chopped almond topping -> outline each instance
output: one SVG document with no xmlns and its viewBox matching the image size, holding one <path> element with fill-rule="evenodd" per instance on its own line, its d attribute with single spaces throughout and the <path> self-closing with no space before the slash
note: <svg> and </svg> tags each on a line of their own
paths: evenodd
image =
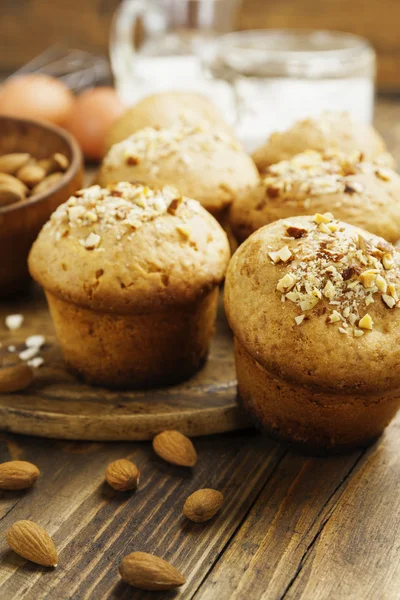
<svg viewBox="0 0 400 600">
<path fill-rule="evenodd" d="M 385 169 L 385 168 L 380 167 L 375 170 L 375 172 L 376 176 L 380 179 L 384 181 L 390 181 L 392 178 L 392 173 L 389 169 Z"/>
<path fill-rule="evenodd" d="M 390 308 L 392 308 L 396 305 L 396 301 L 393 297 L 386 294 L 383 294 L 382 297 L 383 302 Z"/>
<path fill-rule="evenodd" d="M 389 253 L 385 253 L 382 258 L 382 263 L 386 271 L 387 270 L 391 270 L 395 265 L 393 258 L 393 256 Z"/>
<path fill-rule="evenodd" d="M 288 246 L 285 246 L 276 252 L 269 252 L 269 256 L 274 263 L 277 263 L 281 261 L 286 262 L 291 258 L 292 254 Z"/>
<path fill-rule="evenodd" d="M 316 213 L 314 216 L 314 222 L 318 224 L 325 224 L 329 223 L 333 220 L 333 216 L 331 213 L 319 214 L 321 213 Z"/>
<path fill-rule="evenodd" d="M 190 227 L 186 225 L 177 225 L 176 229 L 177 229 L 180 234 L 186 239 L 187 239 L 190 237 L 191 231 Z"/>
<path fill-rule="evenodd" d="M 299 325 L 302 323 L 305 317 L 305 316 L 303 313 L 302 315 L 296 316 L 295 319 L 296 324 Z"/>
<path fill-rule="evenodd" d="M 373 303 L 374 303 L 374 300 L 371 294 L 370 294 L 366 296 L 365 301 L 366 306 L 368 306 Z"/>
<path fill-rule="evenodd" d="M 281 293 L 281 302 L 289 300 L 295 304 L 305 313 L 318 305 L 315 315 L 319 317 L 326 314 L 326 323 L 337 323 L 341 328 L 340 333 L 350 334 L 359 337 L 366 331 L 374 328 L 373 318 L 368 313 L 362 316 L 366 306 L 372 305 L 379 296 L 388 308 L 400 307 L 397 288 L 399 280 L 400 263 L 398 250 L 375 236 L 361 235 L 355 230 L 350 236 L 345 225 L 333 219 L 329 224 L 335 225 L 335 231 L 330 230 L 326 223 L 316 222 L 321 220 L 318 215 L 307 219 L 316 224 L 307 230 L 307 237 L 294 242 L 292 251 L 286 246 L 277 251 L 269 254 L 275 263 L 290 259 L 290 266 L 276 284 L 277 291 Z M 383 267 L 390 259 L 393 263 L 393 271 Z M 285 222 L 282 240 L 286 237 L 288 226 Z M 301 324 L 303 320 L 296 318 L 296 324 Z M 329 232 L 329 236 L 325 235 L 325 226 Z"/>
<path fill-rule="evenodd" d="M 323 233 L 329 234 L 332 233 L 330 229 L 327 224 L 323 223 L 320 223 L 318 229 Z"/>
<path fill-rule="evenodd" d="M 377 276 L 376 275 L 375 284 L 379 291 L 386 293 L 388 285 L 385 279 L 379 274 Z"/>
<path fill-rule="evenodd" d="M 98 234 L 91 232 L 87 237 L 84 242 L 84 244 L 87 250 L 92 250 L 96 248 L 100 245 L 101 239 L 101 238 Z"/>
<path fill-rule="evenodd" d="M 345 184 L 345 190 L 344 188 L 345 193 L 350 193 L 348 194 L 357 193 L 361 193 L 365 190 L 362 184 L 356 181 L 347 181 Z"/>
<path fill-rule="evenodd" d="M 277 290 L 282 292 L 286 292 L 290 290 L 294 286 L 296 282 L 296 278 L 291 274 L 287 273 L 284 277 L 280 279 L 277 285 Z"/>
<path fill-rule="evenodd" d="M 330 316 L 328 318 L 328 322 L 333 323 L 341 321 L 341 316 L 335 309 Z"/>
<path fill-rule="evenodd" d="M 373 329 L 374 323 L 371 316 L 367 312 L 359 322 L 357 327 L 368 330 L 372 330 Z"/>
<path fill-rule="evenodd" d="M 373 288 L 375 284 L 375 282 L 377 275 L 377 271 L 371 269 L 360 274 L 360 278 L 364 288 Z"/>
<path fill-rule="evenodd" d="M 307 230 L 303 228 L 300 228 L 292 226 L 288 226 L 286 229 L 288 235 L 293 238 L 298 239 L 302 237 L 307 234 Z"/>
<path fill-rule="evenodd" d="M 331 281 L 332 280 L 328 280 L 325 286 L 322 291 L 323 294 L 326 298 L 331 299 L 335 296 L 335 288 Z"/>
<path fill-rule="evenodd" d="M 302 301 L 301 303 L 300 301 L 300 307 L 303 311 L 307 311 L 310 310 L 315 307 L 318 303 L 319 299 L 316 297 L 312 298 L 310 298 Z"/>
</svg>

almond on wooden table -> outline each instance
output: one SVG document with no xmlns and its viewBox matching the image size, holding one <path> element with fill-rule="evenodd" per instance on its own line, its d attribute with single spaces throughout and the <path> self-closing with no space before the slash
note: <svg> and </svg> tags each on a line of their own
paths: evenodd
<svg viewBox="0 0 400 600">
<path fill-rule="evenodd" d="M 207 521 L 213 517 L 221 508 L 224 500 L 222 492 L 209 488 L 204 488 L 197 491 L 190 495 L 185 502 L 183 509 L 183 514 L 193 522 L 200 523 Z"/>
<path fill-rule="evenodd" d="M 140 472 L 136 465 L 128 459 L 119 459 L 109 464 L 106 470 L 105 477 L 108 484 L 114 489 L 118 491 L 124 491 L 136 489 L 139 483 Z"/>
<path fill-rule="evenodd" d="M 9 393 L 19 391 L 25 389 L 33 380 L 35 378 L 32 370 L 26 363 L 20 362 L 19 363 L 2 366 L 0 366 L 0 393 Z"/>
<path fill-rule="evenodd" d="M 16 460 L 14 461 L 10 461 L 0 464 L 0 489 L 5 490 L 21 490 L 29 488 L 34 485 L 40 474 L 39 469 L 33 464 L 29 462 Z"/>
<path fill-rule="evenodd" d="M 119 568 L 119 572 L 123 581 L 139 589 L 146 590 L 169 590 L 183 585 L 186 581 L 182 574 L 168 562 L 158 557 L 148 553 L 140 552 L 133 552 L 123 559 Z"/>
<path fill-rule="evenodd" d="M 153 448 L 157 455 L 166 461 L 179 466 L 193 467 L 197 461 L 197 453 L 190 439 L 178 431 L 172 430 L 167 430 L 157 434 L 153 440 Z"/>
<path fill-rule="evenodd" d="M 11 549 L 24 558 L 42 566 L 49 567 L 53 567 L 57 566 L 58 560 L 58 555 L 54 544 L 49 534 L 41 527 L 32 521 L 26 520 L 21 520 L 13 524 L 6 533 L 6 538 Z"/>
</svg>

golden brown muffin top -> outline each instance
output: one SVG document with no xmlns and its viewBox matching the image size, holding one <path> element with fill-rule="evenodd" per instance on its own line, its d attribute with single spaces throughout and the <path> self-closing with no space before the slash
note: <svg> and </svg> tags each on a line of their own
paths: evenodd
<svg viewBox="0 0 400 600">
<path fill-rule="evenodd" d="M 367 159 L 374 159 L 386 151 L 386 147 L 382 138 L 372 126 L 354 121 L 347 112 L 325 112 L 318 118 L 308 118 L 297 122 L 286 131 L 273 133 L 269 138 L 266 143 L 254 152 L 253 158 L 260 172 L 264 171 L 269 165 L 288 159 L 307 150 L 323 151 L 336 149 L 347 154 L 357 151 L 362 151 Z M 390 161 L 390 165 L 394 163 L 393 157 L 388 154 Z"/>
<path fill-rule="evenodd" d="M 229 258 L 229 248 L 226 236 L 219 224 L 195 201 L 181 196 L 174 188 L 166 187 L 160 190 L 153 190 L 146 186 L 121 182 L 107 189 L 95 186 L 79 191 L 57 209 L 43 228 L 30 253 L 29 265 L 32 276 L 47 290 L 64 299 L 95 309 L 109 311 L 136 312 L 159 309 L 163 306 L 183 304 L 197 299 L 222 281 Z"/>
<path fill-rule="evenodd" d="M 279 219 L 292 216 L 332 210 L 337 218 L 364 228 L 394 243 L 400 238 L 400 176 L 394 171 L 378 161 L 366 161 L 362 153 L 356 152 L 348 155 L 335 151 L 320 153 L 313 151 L 308 151 L 268 167 L 259 185 L 240 197 L 232 208 L 231 216 L 232 226 L 239 241 L 243 241 L 254 231 L 264 225 Z"/>
<path fill-rule="evenodd" d="M 136 104 L 128 109 L 111 127 L 106 137 L 106 146 L 107 150 L 113 145 L 125 139 L 137 131 L 146 127 L 165 128 L 178 125 L 188 125 L 202 121 L 207 121 L 233 135 L 233 131 L 225 122 L 219 110 L 208 98 L 198 93 L 184 92 L 164 92 L 145 97 Z"/>
<path fill-rule="evenodd" d="M 235 252 L 228 269 L 225 286 L 225 303 L 228 319 L 235 334 L 248 352 L 261 364 L 279 375 L 304 384 L 313 384 L 328 388 L 372 390 L 400 386 L 400 315 L 398 294 L 400 290 L 400 251 L 382 239 L 363 230 L 334 219 L 330 214 L 308 217 L 293 217 L 270 224 L 257 231 Z"/>
<path fill-rule="evenodd" d="M 99 184 L 104 186 L 117 181 L 142 181 L 156 188 L 170 183 L 178 188 L 182 194 L 196 199 L 212 212 L 217 212 L 232 202 L 242 190 L 255 185 L 258 181 L 258 173 L 252 160 L 244 151 L 239 142 L 223 131 L 206 123 L 196 125 L 180 126 L 169 129 L 156 129 L 148 127 L 137 132 L 122 142 L 113 146 L 104 159 L 97 178 Z"/>
</svg>

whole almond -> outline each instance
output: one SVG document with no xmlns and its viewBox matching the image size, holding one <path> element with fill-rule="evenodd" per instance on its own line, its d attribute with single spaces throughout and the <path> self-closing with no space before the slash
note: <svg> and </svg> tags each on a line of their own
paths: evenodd
<svg viewBox="0 0 400 600">
<path fill-rule="evenodd" d="M 41 527 L 32 521 L 26 520 L 22 520 L 13 524 L 6 533 L 6 538 L 11 549 L 24 558 L 40 565 L 47 567 L 53 567 L 57 566 L 58 560 L 58 555 L 56 549 L 52 540 L 48 533 Z"/>
<path fill-rule="evenodd" d="M 213 517 L 221 509 L 224 499 L 222 493 L 216 490 L 208 488 L 204 488 L 197 491 L 190 495 L 185 502 L 183 509 L 183 514 L 193 522 L 200 523 L 207 521 Z"/>
<path fill-rule="evenodd" d="M 9 174 L 13 175 L 31 159 L 31 155 L 28 153 L 11 153 L 0 156 L 0 172 Z"/>
<path fill-rule="evenodd" d="M 136 465 L 128 459 L 119 459 L 109 464 L 106 470 L 105 477 L 106 480 L 109 485 L 116 490 L 120 491 L 124 491 L 136 489 L 139 483 L 140 474 Z"/>
<path fill-rule="evenodd" d="M 0 206 L 7 206 L 23 200 L 24 196 L 17 190 L 13 187 L 8 186 L 10 185 L 0 183 Z"/>
<path fill-rule="evenodd" d="M 133 552 L 123 559 L 118 570 L 122 579 L 127 583 L 141 590 L 169 590 L 183 585 L 186 581 L 180 572 L 168 562 L 154 555 L 142 552 Z"/>
<path fill-rule="evenodd" d="M 182 466 L 193 467 L 197 461 L 197 453 L 190 439 L 178 431 L 172 430 L 167 430 L 155 436 L 153 440 L 153 448 L 157 455 L 166 461 L 176 465 Z"/>
<path fill-rule="evenodd" d="M 36 163 L 28 163 L 18 170 L 17 175 L 18 179 L 30 188 L 31 188 L 37 185 L 46 177 L 46 173 L 45 169 L 40 166 Z"/>
<path fill-rule="evenodd" d="M 0 464 L 0 489 L 5 490 L 21 490 L 29 488 L 33 486 L 40 475 L 40 471 L 34 464 L 24 461 L 17 461 L 10 461 Z"/>
<path fill-rule="evenodd" d="M 31 192 L 32 196 L 49 190 L 56 185 L 59 180 L 63 177 L 63 173 L 57 172 L 49 175 L 44 178 L 41 182 L 34 186 Z"/>
<path fill-rule="evenodd" d="M 55 172 L 59 170 L 56 164 L 53 160 L 52 158 L 46 158 L 44 159 L 40 159 L 37 161 L 37 165 L 44 169 L 46 176 Z"/>
<path fill-rule="evenodd" d="M 17 192 L 22 196 L 26 196 L 29 190 L 25 184 L 16 177 L 15 176 L 0 172 L 0 184 L 7 185 L 10 189 L 14 189 Z"/>
<path fill-rule="evenodd" d="M 69 161 L 67 157 L 63 154 L 58 152 L 53 155 L 52 159 L 57 167 L 58 167 L 58 170 L 65 171 L 68 169 L 69 165 Z"/>
<path fill-rule="evenodd" d="M 32 370 L 24 361 L 19 363 L 0 367 L 0 393 L 9 393 L 19 391 L 24 389 L 33 381 L 34 375 Z"/>
</svg>

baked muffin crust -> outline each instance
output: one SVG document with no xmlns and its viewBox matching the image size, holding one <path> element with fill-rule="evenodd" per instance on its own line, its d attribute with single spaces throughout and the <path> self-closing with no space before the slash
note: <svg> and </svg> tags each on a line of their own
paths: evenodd
<svg viewBox="0 0 400 600">
<path fill-rule="evenodd" d="M 224 131 L 207 123 L 198 125 L 180 126 L 169 129 L 144 128 L 110 149 L 103 162 L 99 172 L 97 182 L 104 187 L 117 181 L 141 181 L 153 187 L 160 187 L 170 184 L 175 186 L 182 194 L 197 200 L 210 212 L 217 215 L 233 202 L 243 191 L 257 184 L 259 177 L 253 161 L 244 151 L 238 141 Z"/>
<path fill-rule="evenodd" d="M 367 161 L 361 152 L 357 152 L 347 155 L 334 151 L 320 153 L 313 151 L 308 151 L 268 167 L 260 183 L 252 190 L 243 194 L 232 207 L 230 216 L 232 228 L 237 239 L 241 242 L 262 226 L 282 218 L 319 212 L 332 211 L 338 219 L 363 228 L 394 243 L 400 238 L 400 176 L 393 170 L 377 161 Z"/>
<path fill-rule="evenodd" d="M 208 98 L 200 94 L 187 92 L 167 92 L 152 95 L 144 98 L 130 108 L 112 125 L 105 142 L 107 151 L 113 145 L 125 139 L 137 131 L 146 127 L 165 128 L 182 125 L 188 125 L 203 121 L 207 121 L 233 135 L 233 131 L 224 120 L 219 110 Z"/>
<path fill-rule="evenodd" d="M 363 230 L 336 220 L 328 214 L 310 217 L 293 217 L 275 222 L 257 231 L 236 252 L 229 265 L 225 286 L 225 305 L 228 319 L 238 342 L 261 367 L 279 379 L 327 392 L 370 394 L 387 390 L 398 390 L 400 386 L 400 315 L 398 294 L 400 287 L 400 251 L 382 239 Z"/>
<path fill-rule="evenodd" d="M 333 149 L 349 154 L 355 151 L 362 151 L 367 159 L 375 159 L 386 151 L 385 143 L 379 134 L 372 126 L 354 121 L 347 112 L 330 112 L 326 111 L 318 118 L 308 118 L 297 122 L 286 131 L 273 133 L 269 138 L 266 143 L 254 152 L 253 157 L 258 169 L 261 173 L 270 165 L 290 158 L 309 149 L 322 152 Z M 390 156 L 390 163 L 394 164 L 394 160 Z"/>
<path fill-rule="evenodd" d="M 223 279 L 229 257 L 229 248 L 226 235 L 216 221 L 196 201 L 183 197 L 174 188 L 166 187 L 159 190 L 151 190 L 146 186 L 121 182 L 105 190 L 95 186 L 78 192 L 54 212 L 50 220 L 43 228 L 31 251 L 29 265 L 32 276 L 49 292 L 57 297 L 84 307 L 122 314 L 146 312 L 199 300 Z"/>
</svg>

